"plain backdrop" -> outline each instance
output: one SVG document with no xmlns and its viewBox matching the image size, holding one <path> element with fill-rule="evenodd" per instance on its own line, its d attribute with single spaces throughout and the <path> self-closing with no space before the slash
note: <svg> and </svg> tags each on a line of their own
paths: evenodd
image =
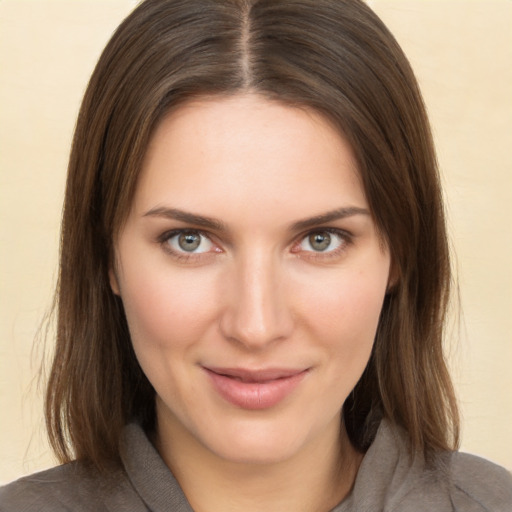
<svg viewBox="0 0 512 512">
<path fill-rule="evenodd" d="M 512 2 L 508 0 L 374 0 L 368 2 L 391 29 L 409 57 L 420 81 L 433 125 L 445 189 L 449 227 L 459 288 L 460 315 L 453 313 L 447 344 L 463 417 L 462 449 L 486 457 L 512 469 L 512 72 Z M 33 343 L 42 319 L 50 307 L 56 276 L 60 217 L 68 153 L 77 111 L 89 76 L 105 43 L 122 18 L 135 6 L 134 0 L 0 0 L 0 483 L 55 464 L 45 442 L 40 385 L 36 378 L 44 346 Z M 51 334 L 45 352 L 51 353 Z"/>
</svg>

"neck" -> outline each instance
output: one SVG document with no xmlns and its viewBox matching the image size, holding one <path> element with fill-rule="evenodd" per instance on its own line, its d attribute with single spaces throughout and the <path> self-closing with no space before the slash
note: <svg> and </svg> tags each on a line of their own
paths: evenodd
<svg viewBox="0 0 512 512">
<path fill-rule="evenodd" d="M 353 485 L 362 457 L 351 444 L 342 423 L 338 425 L 338 431 L 327 432 L 323 438 L 312 442 L 300 453 L 287 460 L 276 462 L 251 464 L 228 461 L 207 450 L 201 445 L 182 438 L 191 434 L 183 430 L 179 432 L 159 420 L 156 441 L 156 448 L 178 481 L 195 512 L 267 511 L 272 512 L 291 510 L 302 512 L 326 512 L 332 509 L 348 495 Z"/>
</svg>

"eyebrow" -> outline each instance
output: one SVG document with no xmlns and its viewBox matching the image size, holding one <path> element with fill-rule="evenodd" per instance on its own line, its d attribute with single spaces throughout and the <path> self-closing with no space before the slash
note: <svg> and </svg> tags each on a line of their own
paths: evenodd
<svg viewBox="0 0 512 512">
<path fill-rule="evenodd" d="M 200 215 L 174 208 L 164 207 L 154 207 L 143 215 L 145 217 L 161 217 L 169 219 L 176 220 L 221 232 L 229 231 L 224 223 L 211 217 Z M 299 231 L 356 215 L 370 215 L 369 209 L 351 206 L 337 209 L 312 217 L 297 221 L 291 225 L 290 231 Z"/>
<path fill-rule="evenodd" d="M 291 230 L 294 231 L 299 231 L 331 222 L 358 215 L 370 215 L 369 210 L 361 207 L 349 206 L 351 207 L 344 207 L 337 209 L 312 217 L 292 223 Z"/>
<path fill-rule="evenodd" d="M 182 222 L 195 225 L 209 229 L 221 232 L 227 231 L 225 224 L 218 220 L 213 218 L 196 214 L 173 208 L 163 207 L 155 207 L 144 214 L 143 217 L 161 217 L 174 220 L 182 221 Z"/>
</svg>

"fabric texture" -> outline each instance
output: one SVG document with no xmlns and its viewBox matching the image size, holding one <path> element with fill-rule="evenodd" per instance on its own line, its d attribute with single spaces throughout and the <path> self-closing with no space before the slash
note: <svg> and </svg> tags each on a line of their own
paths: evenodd
<svg viewBox="0 0 512 512">
<path fill-rule="evenodd" d="M 504 469 L 484 459 L 459 452 L 442 454 L 433 467 L 426 467 L 421 456 L 411 459 L 408 453 L 405 434 L 383 419 L 374 441 L 362 461 L 352 492 L 331 512 L 449 512 L 512 512 L 512 476 Z M 124 468 L 102 475 L 80 463 L 71 463 L 26 477 L 0 488 L 0 512 L 106 512 L 119 511 L 142 512 L 193 512 L 179 485 L 138 424 L 130 424 L 124 429 L 120 448 Z"/>
</svg>

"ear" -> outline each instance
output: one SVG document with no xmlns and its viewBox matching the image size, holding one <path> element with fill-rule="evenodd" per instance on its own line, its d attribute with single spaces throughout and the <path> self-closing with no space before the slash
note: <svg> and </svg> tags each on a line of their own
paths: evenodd
<svg viewBox="0 0 512 512">
<path fill-rule="evenodd" d="M 109 280 L 110 286 L 114 294 L 120 296 L 120 289 L 118 279 L 114 270 L 111 266 L 109 272 Z"/>
<path fill-rule="evenodd" d="M 390 267 L 387 286 L 386 290 L 386 294 L 389 294 L 393 292 L 398 284 L 399 280 L 399 271 L 397 265 L 396 265 L 393 260 L 390 265 Z"/>
</svg>

